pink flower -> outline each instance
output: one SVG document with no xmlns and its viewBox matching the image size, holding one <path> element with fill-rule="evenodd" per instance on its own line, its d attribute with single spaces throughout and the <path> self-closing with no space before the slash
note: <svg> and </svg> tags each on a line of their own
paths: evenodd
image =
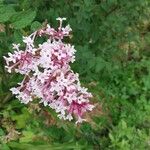
<svg viewBox="0 0 150 150">
<path fill-rule="evenodd" d="M 76 51 L 72 45 L 63 42 L 64 37 L 69 36 L 72 30 L 69 25 L 62 27 L 63 20 L 67 20 L 64 18 L 56 18 L 60 23 L 58 29 L 54 29 L 48 25 L 42 29 L 33 33 L 29 36 L 23 37 L 23 41 L 26 45 L 24 50 L 19 50 L 20 44 L 13 44 L 13 49 L 16 49 L 13 54 L 8 52 L 8 57 L 3 56 L 6 61 L 6 68 L 11 74 L 12 70 L 25 76 L 23 80 L 19 85 L 21 86 L 11 88 L 12 93 L 18 98 L 21 102 L 26 104 L 33 100 L 35 97 L 40 99 L 40 103 L 44 103 L 44 106 L 48 106 L 55 110 L 61 120 L 62 119 L 71 121 L 74 117 L 77 118 L 76 124 L 84 121 L 84 113 L 88 111 L 93 111 L 91 110 L 95 107 L 89 103 L 89 100 L 92 96 L 92 94 L 88 92 L 86 88 L 82 87 L 79 80 L 79 75 L 71 70 L 70 63 L 75 62 L 75 53 Z M 34 43 L 36 36 L 44 36 L 48 38 L 45 42 L 36 46 Z"/>
</svg>

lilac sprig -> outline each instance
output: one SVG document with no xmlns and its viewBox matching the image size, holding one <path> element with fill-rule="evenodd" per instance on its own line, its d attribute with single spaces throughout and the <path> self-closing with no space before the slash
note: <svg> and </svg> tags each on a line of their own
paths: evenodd
<svg viewBox="0 0 150 150">
<path fill-rule="evenodd" d="M 56 18 L 59 22 L 59 26 L 57 30 L 51 27 L 48 23 L 46 27 L 44 27 L 37 31 L 26 37 L 23 37 L 23 41 L 26 46 L 24 50 L 20 49 L 20 44 L 13 44 L 13 49 L 15 49 L 14 53 L 8 53 L 8 57 L 3 56 L 6 61 L 6 68 L 9 73 L 13 71 L 20 74 L 24 75 L 24 80 L 20 83 L 18 87 L 14 87 L 10 89 L 15 96 L 21 101 L 21 103 L 27 104 L 35 98 L 39 98 L 41 103 L 52 108 L 58 113 L 58 118 L 71 121 L 74 116 L 77 120 L 76 123 L 80 123 L 80 122 L 84 121 L 83 116 L 85 112 L 90 111 L 94 108 L 94 105 L 90 104 L 88 99 L 92 97 L 92 94 L 88 92 L 86 88 L 82 87 L 79 80 L 79 75 L 73 72 L 69 64 L 75 62 L 75 54 L 76 50 L 74 48 L 71 44 L 67 44 L 62 41 L 65 37 L 70 37 L 70 33 L 72 30 L 69 25 L 62 27 L 62 23 L 65 18 Z M 38 45 L 34 45 L 34 40 L 35 42 L 37 36 L 47 36 L 47 41 L 43 43 Z"/>
</svg>

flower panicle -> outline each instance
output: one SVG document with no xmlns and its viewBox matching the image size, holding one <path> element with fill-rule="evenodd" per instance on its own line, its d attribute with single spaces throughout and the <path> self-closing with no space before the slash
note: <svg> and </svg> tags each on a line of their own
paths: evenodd
<svg viewBox="0 0 150 150">
<path fill-rule="evenodd" d="M 68 24 L 66 27 L 62 27 L 62 22 L 67 18 L 56 18 L 59 22 L 59 26 L 57 30 L 51 27 L 47 23 L 47 26 L 37 31 L 26 37 L 23 37 L 23 41 L 26 45 L 24 50 L 20 49 L 20 44 L 13 44 L 13 49 L 15 49 L 14 53 L 8 53 L 8 57 L 4 57 L 6 64 L 6 68 L 9 73 L 13 71 L 21 74 L 25 76 L 22 82 L 18 83 L 19 87 L 14 87 L 10 89 L 13 94 L 21 101 L 19 102 L 26 104 L 33 100 L 35 97 L 40 99 L 40 103 L 44 103 L 44 106 L 48 106 L 55 110 L 58 114 L 58 118 L 71 121 L 74 117 L 77 119 L 76 123 L 80 123 L 85 120 L 83 117 L 85 112 L 90 111 L 94 108 L 94 105 L 90 104 L 89 100 L 92 96 L 92 94 L 88 92 L 86 88 L 82 87 L 79 80 L 79 76 L 76 72 L 75 74 L 69 65 L 75 61 L 75 53 L 76 51 L 73 45 L 63 42 L 64 37 L 69 37 L 72 30 Z M 34 42 L 37 36 L 41 37 L 42 36 L 46 36 L 47 40 L 41 44 L 35 46 Z"/>
</svg>

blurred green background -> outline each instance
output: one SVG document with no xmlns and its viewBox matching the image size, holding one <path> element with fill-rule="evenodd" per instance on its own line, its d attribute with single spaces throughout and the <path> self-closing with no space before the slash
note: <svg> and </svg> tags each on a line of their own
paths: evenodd
<svg viewBox="0 0 150 150">
<path fill-rule="evenodd" d="M 0 150 L 92 150 L 150 150 L 150 16 L 150 0 L 63 0 L 59 1 L 53 0 L 0 0 Z M 56 17 L 66 17 L 73 30 L 73 36 L 70 42 L 75 45 L 77 50 L 76 57 L 76 61 L 72 66 L 73 70 L 79 73 L 82 85 L 88 87 L 90 92 L 92 92 L 94 96 L 91 101 L 96 104 L 96 108 L 86 116 L 88 121 L 76 126 L 74 122 L 70 122 L 59 120 L 53 110 L 44 107 L 36 103 L 31 103 L 26 106 L 20 103 L 9 91 L 9 87 L 16 86 L 21 77 L 16 74 L 8 74 L 5 70 L 3 56 L 12 51 L 12 43 L 22 43 L 22 35 L 27 35 L 39 28 L 46 19 L 53 26 L 57 26 Z"/>
</svg>

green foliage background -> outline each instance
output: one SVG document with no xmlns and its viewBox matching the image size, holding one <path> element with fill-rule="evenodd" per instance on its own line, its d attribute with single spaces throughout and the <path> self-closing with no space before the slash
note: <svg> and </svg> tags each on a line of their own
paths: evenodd
<svg viewBox="0 0 150 150">
<path fill-rule="evenodd" d="M 150 0 L 64 0 L 60 1 L 50 0 L 0 0 L 0 150 L 83 150 L 137 150 L 150 150 L 150 17 Z M 86 116 L 89 121 L 77 126 L 72 122 L 65 122 L 57 118 L 55 113 L 51 110 L 35 103 L 30 104 L 27 106 L 20 104 L 18 100 L 9 93 L 9 88 L 15 85 L 22 78 L 16 74 L 10 75 L 5 72 L 3 56 L 12 51 L 11 43 L 21 43 L 22 37 L 41 27 L 46 18 L 50 24 L 57 26 L 56 17 L 66 17 L 73 30 L 73 36 L 70 42 L 77 48 L 76 61 L 72 66 L 75 72 L 79 72 L 82 83 L 85 86 L 93 93 L 94 97 L 92 101 L 97 104 L 94 111 Z"/>
</svg>

